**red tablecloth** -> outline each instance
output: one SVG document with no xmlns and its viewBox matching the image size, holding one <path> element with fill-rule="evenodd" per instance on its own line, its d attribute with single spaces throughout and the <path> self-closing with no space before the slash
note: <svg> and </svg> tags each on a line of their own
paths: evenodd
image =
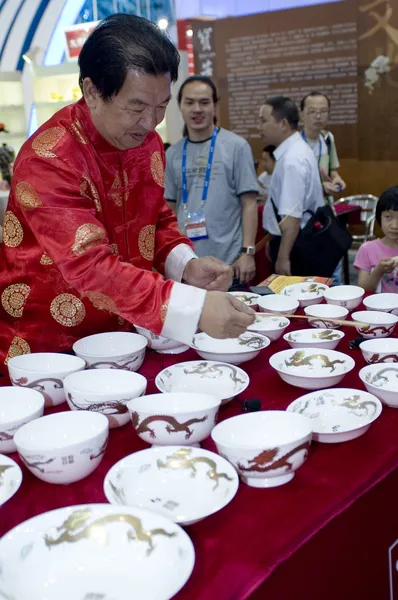
<svg viewBox="0 0 398 600">
<path fill-rule="evenodd" d="M 241 484 L 236 497 L 224 510 L 187 529 L 196 549 L 196 564 L 191 579 L 177 596 L 178 600 L 244 600 L 256 592 L 255 599 L 295 600 L 308 597 L 307 589 L 297 589 L 294 579 L 283 579 L 283 583 L 291 591 L 267 593 L 267 578 L 280 566 L 275 575 L 269 579 L 270 588 L 283 567 L 293 561 L 292 573 L 294 578 L 294 558 L 305 554 L 310 538 L 321 536 L 332 527 L 328 523 L 338 522 L 351 505 L 358 506 L 374 493 L 388 475 L 393 473 L 398 461 L 398 410 L 385 407 L 381 416 L 365 435 L 354 441 L 335 445 L 313 443 L 308 459 L 298 471 L 292 482 L 279 488 L 260 490 Z M 2 507 L 0 514 L 0 535 L 27 518 L 55 508 L 75 504 L 106 501 L 102 488 L 104 475 L 114 463 L 123 457 L 146 446 L 134 433 L 129 423 L 123 428 L 111 430 L 108 448 L 101 464 L 93 474 L 80 482 L 67 486 L 50 485 L 40 481 L 21 464 L 24 475 L 22 486 L 15 496 Z M 242 400 L 255 397 L 261 400 L 262 409 L 285 409 L 289 402 L 307 392 L 282 382 L 268 364 L 269 355 L 288 346 L 283 340 L 272 344 L 255 359 L 243 365 L 252 380 L 242 398 L 236 399 L 221 409 L 220 419 L 240 413 Z M 148 378 L 148 393 L 155 392 L 154 377 L 164 366 L 198 357 L 193 350 L 176 357 L 149 354 L 140 372 Z M 360 350 L 350 351 L 347 342 L 357 335 L 354 328 L 345 328 L 346 336 L 337 348 L 354 356 L 357 365 L 354 371 L 346 376 L 341 386 L 363 389 L 357 370 L 364 365 Z M 342 555 L 344 544 L 343 538 L 338 547 L 321 546 L 306 567 L 307 586 L 317 579 L 312 569 L 322 560 L 331 570 L 336 553 Z M 367 531 L 387 515 L 379 514 L 384 508 L 379 496 L 373 512 L 368 514 L 364 508 L 356 514 L 363 515 L 363 544 L 358 544 L 366 554 Z M 346 596 L 342 588 L 340 598 L 379 600 L 383 599 L 376 584 L 375 589 L 369 588 L 369 595 Z M 398 519 L 395 515 L 395 525 L 390 523 L 393 540 L 397 538 Z M 348 543 L 352 534 L 347 523 L 341 534 L 347 531 Z M 212 442 L 208 439 L 203 445 L 214 451 Z M 373 575 L 367 571 L 362 573 L 362 581 Z M 388 582 L 387 551 L 386 547 L 386 571 L 383 575 Z M 324 599 L 325 595 L 319 589 L 319 594 L 311 597 Z M 346 577 L 350 574 L 349 560 L 346 565 Z M 352 555 L 352 562 L 357 564 L 356 556 Z M 12 457 L 20 463 L 18 455 Z M 65 403 L 60 409 L 67 410 Z"/>
</svg>

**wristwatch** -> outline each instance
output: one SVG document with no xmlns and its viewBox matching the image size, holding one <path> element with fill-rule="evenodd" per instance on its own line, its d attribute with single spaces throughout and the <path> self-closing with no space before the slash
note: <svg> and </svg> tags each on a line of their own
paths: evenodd
<svg viewBox="0 0 398 600">
<path fill-rule="evenodd" d="M 250 246 L 246 247 L 241 247 L 241 254 L 254 255 L 255 253 L 255 246 Z"/>
</svg>

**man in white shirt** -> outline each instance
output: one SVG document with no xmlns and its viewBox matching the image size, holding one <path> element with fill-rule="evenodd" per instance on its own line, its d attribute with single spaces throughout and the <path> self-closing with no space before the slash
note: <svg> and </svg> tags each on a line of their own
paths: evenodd
<svg viewBox="0 0 398 600">
<path fill-rule="evenodd" d="M 324 204 L 322 188 L 317 164 L 314 154 L 298 132 L 299 112 L 294 102 L 288 98 L 280 96 L 268 99 L 260 110 L 260 120 L 259 131 L 266 145 L 276 145 L 275 153 L 276 166 L 272 176 L 269 197 L 263 212 L 263 226 L 273 237 L 269 246 L 269 252 L 275 273 L 283 275 L 300 275 L 300 264 L 298 258 L 294 258 L 294 245 L 300 231 L 307 222 L 313 212 Z M 283 223 L 279 226 L 277 217 L 286 218 Z"/>
</svg>

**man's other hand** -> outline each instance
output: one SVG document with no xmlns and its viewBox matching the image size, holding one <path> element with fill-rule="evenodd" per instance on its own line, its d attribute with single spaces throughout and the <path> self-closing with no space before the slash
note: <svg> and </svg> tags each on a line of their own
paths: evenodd
<svg viewBox="0 0 398 600">
<path fill-rule="evenodd" d="M 228 266 L 223 262 L 213 257 L 201 257 L 203 258 L 193 259 L 188 262 L 183 273 L 183 281 L 190 285 L 211 291 L 227 291 L 230 287 L 232 283 L 233 273 L 232 267 Z"/>
</svg>

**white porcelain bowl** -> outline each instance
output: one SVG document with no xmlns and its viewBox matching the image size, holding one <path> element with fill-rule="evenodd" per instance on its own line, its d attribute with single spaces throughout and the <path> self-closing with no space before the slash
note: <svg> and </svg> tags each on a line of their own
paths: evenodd
<svg viewBox="0 0 398 600">
<path fill-rule="evenodd" d="M 363 303 L 367 310 L 373 310 L 385 312 L 390 312 L 394 314 L 398 314 L 398 294 L 392 293 L 378 293 L 364 298 Z"/>
<path fill-rule="evenodd" d="M 113 466 L 107 474 L 104 483 L 104 493 L 110 503 L 146 508 L 154 511 L 173 521 L 185 526 L 193 524 L 222 509 L 232 500 L 238 490 L 239 480 L 236 471 L 230 463 L 217 454 L 200 448 L 185 447 L 175 446 L 153 448 L 134 453 L 124 458 Z"/>
<path fill-rule="evenodd" d="M 246 372 L 236 366 L 216 361 L 188 361 L 168 367 L 160 372 L 157 376 L 155 380 L 156 387 L 162 392 L 172 393 L 181 392 L 203 393 L 213 395 L 220 399 L 223 405 L 245 390 L 249 386 L 250 379 Z"/>
<path fill-rule="evenodd" d="M 42 416 L 44 409 L 44 398 L 42 394 L 36 390 L 9 386 L 4 387 L 0 387 L 0 452 L 5 453 L 16 452 L 16 447 L 13 438 L 16 432 L 20 427 L 33 420 Z"/>
<path fill-rule="evenodd" d="M 140 374 L 128 371 L 111 369 L 95 369 L 72 374 L 64 380 L 65 393 L 69 407 L 73 410 L 87 410 L 102 413 L 108 418 L 110 429 L 122 426 L 130 421 L 130 417 L 127 404 L 132 399 L 145 394 L 148 380 Z"/>
<path fill-rule="evenodd" d="M 129 401 L 128 408 L 134 429 L 141 439 L 153 445 L 190 445 L 197 444 L 209 436 L 211 431 L 215 425 L 218 412 L 221 402 L 220 398 L 209 394 L 180 392 L 181 393 L 162 393 L 145 396 Z"/>
<path fill-rule="evenodd" d="M 210 337 L 205 333 L 199 333 L 194 336 L 192 346 L 200 356 L 206 360 L 212 360 L 225 362 L 230 364 L 237 365 L 255 358 L 260 352 L 270 344 L 269 338 L 260 334 L 248 331 L 242 334 L 237 338 L 218 339 Z"/>
<path fill-rule="evenodd" d="M 343 378 L 343 377 L 355 367 L 355 362 L 350 356 L 334 350 L 309 348 L 304 348 L 299 350 L 291 349 L 279 352 L 270 357 L 269 363 L 278 373 L 282 380 L 292 385 L 306 389 L 320 389 L 337 385 Z"/>
<path fill-rule="evenodd" d="M 8 360 L 8 369 L 11 381 L 14 386 L 30 388 L 39 391 L 44 397 L 46 407 L 58 405 L 66 401 L 63 384 L 63 381 L 66 376 L 74 372 L 81 371 L 85 368 L 86 364 L 82 358 L 66 354 L 56 353 L 32 353 L 23 355 L 16 356 Z"/>
<path fill-rule="evenodd" d="M 316 318 L 312 319 L 307 320 L 311 326 L 325 329 L 337 329 L 341 327 L 341 325 L 327 320 L 330 319 L 345 320 L 349 312 L 348 309 L 340 306 L 329 304 L 321 304 L 305 307 L 304 311 L 307 316 L 314 317 Z"/>
<path fill-rule="evenodd" d="M 383 338 L 392 335 L 396 324 L 398 321 L 398 316 L 386 312 L 365 310 L 352 313 L 352 320 L 367 324 L 368 325 L 355 327 L 359 333 L 364 339 L 379 338 Z"/>
<path fill-rule="evenodd" d="M 361 351 L 367 363 L 373 364 L 374 363 L 398 363 L 398 338 L 377 338 L 375 339 L 369 339 L 361 343 L 360 346 Z"/>
<path fill-rule="evenodd" d="M 343 285 L 339 286 L 335 286 L 328 289 L 324 294 L 325 299 L 327 303 L 344 307 L 350 310 L 357 308 L 360 304 L 364 295 L 365 291 L 363 288 L 353 285 Z"/>
<path fill-rule="evenodd" d="M 264 335 L 272 341 L 275 341 L 280 338 L 283 333 L 290 324 L 290 320 L 284 317 L 280 317 L 272 316 L 272 314 L 265 314 L 263 315 L 257 315 L 254 324 L 248 327 L 248 331 L 252 331 Z"/>
<path fill-rule="evenodd" d="M 377 364 L 374 364 L 366 366 L 359 371 L 359 376 L 368 391 L 376 396 L 386 405 L 392 407 L 398 407 L 398 366 Z"/>
<path fill-rule="evenodd" d="M 18 491 L 23 479 L 22 472 L 18 464 L 10 458 L 0 453 L 0 506 L 8 500 Z"/>
<path fill-rule="evenodd" d="M 300 415 L 283 411 L 262 411 L 235 416 L 220 423 L 213 429 L 212 437 L 220 454 L 232 463 L 240 475 L 244 483 L 254 487 L 268 488 L 283 485 L 293 479 L 295 472 L 303 463 L 307 457 L 312 435 L 312 424 L 310 420 Z"/>
<path fill-rule="evenodd" d="M 180 342 L 154 334 L 154 333 L 147 329 L 134 325 L 137 333 L 145 337 L 148 341 L 148 348 L 152 349 L 161 354 L 179 354 L 189 349 L 188 345 L 181 344 Z"/>
<path fill-rule="evenodd" d="M 102 460 L 107 445 L 109 428 L 107 418 L 102 414 L 86 411 L 65 411 L 42 417 L 23 426 L 16 432 L 14 439 L 19 455 L 27 468 L 40 479 L 49 483 L 68 484 L 82 479 L 92 473 Z"/>
<path fill-rule="evenodd" d="M 328 329 L 304 329 L 291 332 L 283 336 L 284 340 L 288 342 L 291 348 L 307 348 L 312 347 L 317 349 L 324 348 L 334 350 L 345 334 L 339 331 Z"/>
<path fill-rule="evenodd" d="M 314 282 L 304 282 L 287 286 L 282 290 L 281 294 L 290 298 L 296 299 L 299 303 L 301 307 L 305 307 L 323 302 L 324 293 L 329 289 L 328 286 Z"/>
<path fill-rule="evenodd" d="M 14 600 L 108 600 L 169 600 L 181 589 L 189 578 L 195 562 L 195 555 L 193 545 L 188 536 L 178 525 L 153 512 L 134 507 L 92 504 L 88 505 L 76 505 L 47 512 L 21 523 L 0 540 L 0 562 L 2 566 L 1 587 L 5 597 Z"/>
<path fill-rule="evenodd" d="M 258 302 L 261 297 L 259 294 L 243 291 L 237 291 L 233 292 L 229 292 L 229 293 L 242 302 L 248 306 L 252 307 L 253 308 L 257 306 Z"/>
<path fill-rule="evenodd" d="M 313 440 L 325 443 L 339 443 L 355 439 L 365 433 L 373 422 L 379 417 L 382 411 L 382 405 L 376 396 L 360 390 L 347 388 L 337 388 L 313 392 L 300 397 L 288 406 L 287 411 L 303 415 L 311 419 L 313 430 Z"/>
<path fill-rule="evenodd" d="M 144 336 L 138 334 L 126 332 L 112 332 L 92 335 L 78 340 L 73 346 L 73 350 L 76 355 L 84 359 L 90 369 L 97 368 L 102 368 L 123 369 L 131 371 L 137 371 L 141 366 L 144 360 L 145 355 L 145 351 L 148 341 Z"/>
<path fill-rule="evenodd" d="M 287 296 L 283 296 L 279 294 L 270 294 L 262 297 L 258 301 L 259 312 L 269 313 L 286 314 L 294 314 L 299 306 L 298 300 L 291 298 Z"/>
</svg>

